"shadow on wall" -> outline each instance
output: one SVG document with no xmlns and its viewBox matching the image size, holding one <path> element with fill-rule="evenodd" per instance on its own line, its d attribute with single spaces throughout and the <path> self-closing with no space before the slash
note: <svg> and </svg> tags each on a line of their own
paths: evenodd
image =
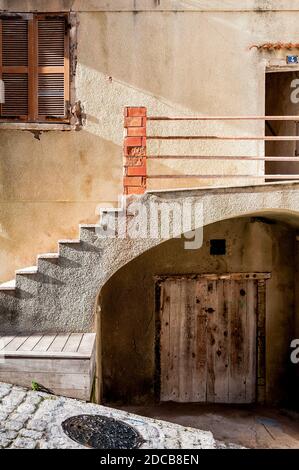
<svg viewBox="0 0 299 470">
<path fill-rule="evenodd" d="M 242 95 L 247 100 L 251 82 L 244 72 L 244 60 L 248 65 L 248 57 L 251 53 L 247 49 L 252 40 L 252 25 L 250 15 L 239 15 L 237 24 L 234 15 L 228 16 L 220 13 L 211 15 L 202 13 L 188 14 L 180 12 L 148 13 L 137 12 L 117 13 L 93 13 L 79 14 L 79 49 L 78 60 L 80 67 L 92 70 L 105 76 L 107 81 L 111 86 L 115 82 L 128 88 L 127 95 L 138 93 L 144 97 L 138 104 L 146 105 L 145 101 L 162 109 L 167 106 L 169 111 L 181 109 L 183 111 L 200 113 L 219 112 L 219 101 L 224 112 L 242 105 Z M 232 90 L 231 84 L 232 75 L 238 77 Z M 229 66 L 227 60 L 227 54 L 230 50 L 235 52 L 230 57 Z M 245 57 L 241 62 L 236 49 Z M 132 104 L 124 101 L 121 106 Z M 245 81 L 247 93 L 244 92 Z M 239 103 L 233 99 L 238 97 Z"/>
<path fill-rule="evenodd" d="M 112 142 L 95 135 L 91 139 L 89 133 L 84 130 L 75 133 L 69 132 L 42 133 L 39 142 L 29 132 L 5 131 L 0 132 L 0 183 L 0 278 L 2 282 L 13 277 L 15 269 L 35 264 L 37 254 L 56 251 L 58 239 L 78 236 L 79 223 L 93 223 L 97 221 L 96 209 L 98 205 L 106 206 L 115 203 L 115 195 L 122 192 L 122 149 Z"/>
<path fill-rule="evenodd" d="M 86 132 L 108 139 L 121 146 L 123 133 L 123 106 L 147 106 L 149 114 L 158 115 L 195 114 L 199 115 L 236 114 L 263 114 L 264 101 L 257 96 L 257 88 L 256 51 L 250 51 L 252 20 L 250 15 L 239 15 L 237 25 L 234 15 L 213 14 L 172 12 L 156 13 L 108 13 L 79 13 L 78 64 L 76 82 L 77 95 L 84 104 L 87 115 Z M 248 142 L 167 141 L 150 143 L 148 153 L 157 154 L 263 155 L 263 144 L 259 142 Z M 263 122 L 220 122 L 205 123 L 148 123 L 149 133 L 159 134 L 216 135 L 263 135 Z M 209 169 L 206 161 L 163 161 L 156 162 L 150 161 L 148 168 L 152 174 L 219 174 L 219 161 L 209 161 Z M 206 186 L 216 184 L 214 179 L 149 179 L 148 189 Z M 221 173 L 234 174 L 262 174 L 261 162 L 221 162 Z M 233 178 L 216 185 L 237 185 L 245 183 Z M 261 80 L 261 93 L 263 93 L 263 81 Z M 228 51 L 234 51 L 229 56 L 228 62 Z"/>
</svg>

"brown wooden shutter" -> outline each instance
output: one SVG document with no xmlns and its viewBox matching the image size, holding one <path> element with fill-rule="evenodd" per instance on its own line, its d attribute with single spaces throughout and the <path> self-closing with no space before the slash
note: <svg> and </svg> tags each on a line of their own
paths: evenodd
<svg viewBox="0 0 299 470">
<path fill-rule="evenodd" d="M 5 88 L 5 103 L 1 105 L 1 110 L 0 114 L 1 118 L 6 118 L 24 120 L 28 120 L 28 94 L 29 80 L 28 73 L 29 69 L 28 65 L 29 61 L 28 53 L 29 33 L 29 23 L 27 14 L 26 18 L 22 17 L 0 17 L 0 78 L 3 80 Z"/>
<path fill-rule="evenodd" d="M 2 14 L 0 18 L 0 79 L 4 81 L 5 91 L 5 103 L 0 106 L 0 120 L 4 121 L 11 120 L 33 122 L 68 122 L 69 104 L 69 27 L 67 14 L 15 14 Z"/>
<path fill-rule="evenodd" d="M 69 46 L 67 18 L 62 16 L 37 15 L 37 39 L 38 61 L 38 121 L 66 120 L 68 114 L 69 94 Z"/>
</svg>

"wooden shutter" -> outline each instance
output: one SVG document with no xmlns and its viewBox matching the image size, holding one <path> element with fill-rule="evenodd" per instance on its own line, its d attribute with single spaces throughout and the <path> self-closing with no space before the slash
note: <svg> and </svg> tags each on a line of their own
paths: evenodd
<svg viewBox="0 0 299 470">
<path fill-rule="evenodd" d="M 4 81 L 5 91 L 5 103 L 0 106 L 0 120 L 19 120 L 31 122 L 45 122 L 58 121 L 67 122 L 69 109 L 69 31 L 68 18 L 66 14 L 56 15 L 26 14 L 18 15 L 0 15 L 0 79 Z"/>
<path fill-rule="evenodd" d="M 28 17 L 0 17 L 0 78 L 3 80 L 5 88 L 5 101 L 1 106 L 1 117 L 22 120 L 27 120 L 28 116 L 28 92 L 29 80 L 28 73 L 29 69 L 28 65 L 29 61 L 28 53 L 29 35 L 29 28 Z"/>
<path fill-rule="evenodd" d="M 38 121 L 62 120 L 67 118 L 69 99 L 69 47 L 67 18 L 63 16 L 38 15 L 37 20 L 37 38 L 38 60 Z"/>
</svg>

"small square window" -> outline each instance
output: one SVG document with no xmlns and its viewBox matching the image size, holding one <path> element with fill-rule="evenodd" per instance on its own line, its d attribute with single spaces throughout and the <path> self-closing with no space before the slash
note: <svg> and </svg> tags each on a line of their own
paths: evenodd
<svg viewBox="0 0 299 470">
<path fill-rule="evenodd" d="M 213 255 L 225 255 L 226 253 L 226 240 L 224 239 L 211 239 L 210 242 L 210 254 Z"/>
</svg>

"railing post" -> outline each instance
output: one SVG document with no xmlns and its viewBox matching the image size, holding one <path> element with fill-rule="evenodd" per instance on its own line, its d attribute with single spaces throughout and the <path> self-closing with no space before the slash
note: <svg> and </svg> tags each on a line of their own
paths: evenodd
<svg viewBox="0 0 299 470">
<path fill-rule="evenodd" d="M 124 194 L 143 194 L 146 189 L 146 127 L 147 111 L 146 107 L 125 107 L 124 114 L 124 178 Z"/>
</svg>

